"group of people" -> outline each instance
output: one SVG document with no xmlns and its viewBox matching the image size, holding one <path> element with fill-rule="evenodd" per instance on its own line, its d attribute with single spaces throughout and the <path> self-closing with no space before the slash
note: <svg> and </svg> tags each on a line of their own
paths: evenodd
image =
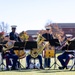
<svg viewBox="0 0 75 75">
<path fill-rule="evenodd" d="M 5 52 L 3 52 L 2 56 L 4 56 L 2 57 L 6 59 L 6 69 L 9 70 L 9 65 L 13 66 L 10 68 L 13 70 L 17 69 L 16 66 L 20 67 L 18 66 L 20 66 L 20 62 L 18 61 L 19 57 L 14 53 L 14 49 L 12 48 L 10 49 Z M 73 56 L 69 56 L 74 54 L 74 52 L 68 52 L 64 50 L 68 50 L 67 49 L 68 44 L 66 43 L 65 42 L 65 46 L 62 47 L 62 51 L 63 50 L 65 51 L 60 55 L 57 57 L 60 62 L 62 66 L 60 67 L 59 68 L 59 69 L 63 69 L 66 68 L 67 70 L 67 65 L 69 61 L 72 57 Z M 9 36 L 5 36 L 5 37 L 9 37 L 9 38 L 14 44 L 14 40 L 16 42 L 22 42 L 22 41 L 18 35 L 15 31 L 16 31 L 16 26 L 11 26 L 12 32 L 10 32 Z M 36 60 L 36 58 L 39 59 L 40 67 L 40 69 L 43 69 L 47 67 L 50 68 L 51 64 L 50 66 L 51 61 L 50 58 L 44 58 L 44 68 L 42 62 L 42 57 L 43 56 L 39 55 L 35 58 Z M 43 40 L 46 41 L 50 42 L 50 40 L 55 39 L 53 36 L 52 32 L 52 28 L 50 27 L 46 27 L 46 32 L 43 34 L 41 35 L 47 40 Z M 26 69 L 29 69 L 30 61 L 32 57 L 34 59 L 31 55 L 27 55 L 29 56 L 26 56 L 26 62 L 27 64 Z M 66 39 L 67 42 L 71 40 L 72 36 L 66 36 L 64 40 L 63 39 L 63 43 Z M 63 45 L 61 44 L 62 42 L 60 43 L 61 47 Z M 12 59 L 12 60 L 11 61 L 11 59 Z M 65 60 L 64 61 L 64 59 L 65 59 Z"/>
<path fill-rule="evenodd" d="M 35 59 L 39 59 L 40 65 L 40 69 L 44 69 L 45 66 L 46 69 L 46 67 L 50 68 L 50 58 L 45 58 L 44 61 L 44 67 L 42 65 L 42 56 L 41 55 L 37 55 L 39 56 Z M 52 32 L 52 30 L 48 27 L 46 27 L 46 33 L 41 35 L 47 40 L 44 41 L 48 41 L 52 39 L 53 39 Z M 29 69 L 29 65 L 31 65 L 29 63 L 31 62 L 29 62 L 31 58 L 34 58 L 30 56 L 32 55 L 28 55 L 26 58 L 27 62 L 27 66 L 26 69 Z"/>
</svg>

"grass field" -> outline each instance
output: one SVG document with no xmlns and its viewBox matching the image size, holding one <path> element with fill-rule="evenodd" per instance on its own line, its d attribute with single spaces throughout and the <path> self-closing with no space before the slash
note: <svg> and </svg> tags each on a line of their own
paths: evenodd
<svg viewBox="0 0 75 75">
<path fill-rule="evenodd" d="M 26 70 L 23 68 L 20 70 L 6 71 L 2 70 L 4 71 L 0 71 L 0 75 L 75 75 L 75 72 L 74 67 L 71 72 L 70 69 L 65 70 L 67 69 L 62 70 L 59 70 L 57 65 L 54 71 L 54 66 L 51 67 L 53 68 L 48 69 L 48 68 L 44 70 L 32 69 Z M 21 64 L 25 67 L 26 66 L 25 62 L 26 64 L 25 59 L 26 58 L 24 58 L 20 60 Z M 54 58 L 51 58 L 51 66 L 54 62 Z M 69 66 L 73 65 L 72 64 L 72 60 L 71 59 L 68 65 Z M 60 63 L 57 59 L 57 62 L 60 66 Z"/>
</svg>

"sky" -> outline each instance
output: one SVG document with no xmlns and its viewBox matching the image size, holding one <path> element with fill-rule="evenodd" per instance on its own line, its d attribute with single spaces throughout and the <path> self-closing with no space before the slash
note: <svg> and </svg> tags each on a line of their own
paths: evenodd
<svg viewBox="0 0 75 75">
<path fill-rule="evenodd" d="M 7 31 L 11 31 L 11 25 L 17 25 L 17 30 L 15 31 L 19 32 L 29 30 L 39 30 L 44 29 L 45 25 L 50 22 L 53 23 L 75 23 L 75 0 L 0 0 L 0 22 L 4 21 L 6 23 L 9 25 L 9 30 Z"/>
</svg>

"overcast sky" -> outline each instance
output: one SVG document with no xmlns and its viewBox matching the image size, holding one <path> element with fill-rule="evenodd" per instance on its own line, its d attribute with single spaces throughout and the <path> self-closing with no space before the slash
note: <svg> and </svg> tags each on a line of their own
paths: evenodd
<svg viewBox="0 0 75 75">
<path fill-rule="evenodd" d="M 37 30 L 44 29 L 45 24 L 49 21 L 59 23 L 57 22 L 64 23 L 75 23 L 75 0 L 0 0 L 0 22 L 4 21 L 4 22 L 9 24 L 10 26 L 13 25 L 17 25 L 17 32 L 20 32 L 24 30 L 24 31 L 29 30 Z"/>
</svg>

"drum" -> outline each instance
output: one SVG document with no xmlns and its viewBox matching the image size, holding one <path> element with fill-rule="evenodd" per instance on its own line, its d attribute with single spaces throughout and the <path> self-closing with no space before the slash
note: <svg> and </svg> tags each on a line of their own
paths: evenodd
<svg viewBox="0 0 75 75">
<path fill-rule="evenodd" d="M 51 58 L 55 56 L 55 51 L 53 50 L 44 50 L 43 53 L 43 57 L 46 58 Z"/>
<path fill-rule="evenodd" d="M 14 52 L 19 58 L 20 59 L 24 58 L 26 55 L 25 51 L 23 50 L 14 50 Z"/>
</svg>

